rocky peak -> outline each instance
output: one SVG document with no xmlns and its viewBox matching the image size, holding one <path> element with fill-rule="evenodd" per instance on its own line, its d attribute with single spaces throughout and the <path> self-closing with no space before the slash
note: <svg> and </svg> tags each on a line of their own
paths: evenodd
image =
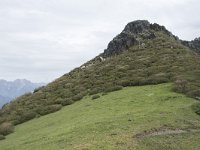
<svg viewBox="0 0 200 150">
<path fill-rule="evenodd" d="M 138 21 L 134 21 L 127 24 L 122 32 L 122 33 L 133 34 L 131 35 L 136 35 L 145 31 L 146 30 L 150 29 L 150 23 L 148 21 L 144 20 L 136 20 Z"/>
<path fill-rule="evenodd" d="M 172 36 L 176 38 L 172 33 L 168 31 L 165 27 L 155 23 L 153 24 L 150 23 L 146 20 L 137 20 L 127 24 L 122 32 L 113 39 L 108 45 L 107 49 L 105 49 L 103 54 L 102 55 L 103 57 L 107 57 L 118 54 L 136 44 L 140 43 L 139 38 L 141 34 L 145 33 L 145 37 L 149 39 L 151 39 L 155 38 L 155 35 L 153 31 L 152 33 L 153 29 L 155 31 L 162 31 L 166 33 L 167 35 Z"/>
</svg>

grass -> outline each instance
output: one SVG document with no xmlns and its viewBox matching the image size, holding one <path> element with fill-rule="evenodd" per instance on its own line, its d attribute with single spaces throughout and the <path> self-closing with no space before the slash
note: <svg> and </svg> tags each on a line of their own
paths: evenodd
<svg viewBox="0 0 200 150">
<path fill-rule="evenodd" d="M 200 128 L 200 117 L 191 110 L 191 105 L 196 102 L 196 101 L 181 94 L 178 94 L 171 91 L 172 85 L 170 84 L 161 84 L 159 85 L 154 85 L 135 87 L 128 87 L 116 92 L 112 92 L 102 96 L 95 101 L 89 96 L 85 97 L 84 99 L 73 104 L 62 108 L 60 111 L 34 119 L 23 124 L 17 125 L 13 134 L 8 135 L 6 139 L 0 142 L 0 149 L 3 150 L 37 150 L 54 150 L 87 149 L 102 150 L 117 149 L 121 150 L 126 149 L 171 149 L 180 149 L 180 144 L 183 149 L 197 149 L 200 145 L 199 141 L 200 133 L 190 133 L 171 136 L 151 137 L 140 140 L 134 138 L 134 135 L 146 131 L 165 126 L 171 128 Z M 170 146 L 171 142 L 174 146 Z"/>
<path fill-rule="evenodd" d="M 149 138 L 147 138 L 140 142 L 137 147 L 138 150 L 199 150 L 200 146 L 199 142 L 200 140 L 200 133 L 185 133 L 183 134 L 182 134 L 174 136 L 175 135 L 160 136 Z"/>
</svg>

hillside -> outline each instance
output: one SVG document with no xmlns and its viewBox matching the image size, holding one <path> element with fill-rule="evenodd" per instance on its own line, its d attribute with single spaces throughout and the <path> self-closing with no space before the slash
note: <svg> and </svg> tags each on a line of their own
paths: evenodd
<svg viewBox="0 0 200 150">
<path fill-rule="evenodd" d="M 0 80 L 0 109 L 2 105 L 11 101 L 11 100 L 28 92 L 32 92 L 34 89 L 44 85 L 44 83 L 33 83 L 27 80 L 23 79 L 18 79 L 14 81 L 12 81 Z"/>
<path fill-rule="evenodd" d="M 156 150 L 167 150 L 171 149 L 176 150 L 199 150 L 200 145 L 199 141 L 200 135 L 200 117 L 194 113 L 191 107 L 196 101 L 181 94 L 178 94 L 171 91 L 172 85 L 170 84 L 161 84 L 159 85 L 155 85 L 123 88 L 123 90 L 114 92 L 104 95 L 97 99 L 92 100 L 91 96 L 87 96 L 82 100 L 70 106 L 64 107 L 61 111 L 38 118 L 17 126 L 14 133 L 8 136 L 6 140 L 0 142 L 1 150 L 36 150 L 57 150 L 61 149 L 70 150 L 100 150 L 104 149 L 115 150 L 130 150 L 134 149 L 143 150 L 149 149 Z M 159 133 L 162 135 L 154 135 Z"/>
<path fill-rule="evenodd" d="M 33 94 L 26 94 L 16 99 L 16 100 L 5 106 L 0 111 L 0 124 L 7 122 L 16 125 L 41 116 L 60 110 L 63 106 L 70 105 L 88 95 L 94 95 L 98 93 L 108 93 L 112 91 L 120 90 L 124 87 L 133 86 L 137 86 L 173 82 L 173 90 L 177 92 L 186 94 L 188 96 L 199 100 L 200 94 L 200 55 L 181 43 L 183 42 L 175 36 L 164 27 L 157 24 L 151 24 L 147 21 L 141 20 L 129 23 L 122 32 L 113 39 L 108 45 L 107 49 L 100 55 L 68 73 L 57 79 L 53 82 L 42 88 L 35 90 Z M 200 114 L 199 109 L 199 103 L 196 107 L 196 112 Z"/>
</svg>

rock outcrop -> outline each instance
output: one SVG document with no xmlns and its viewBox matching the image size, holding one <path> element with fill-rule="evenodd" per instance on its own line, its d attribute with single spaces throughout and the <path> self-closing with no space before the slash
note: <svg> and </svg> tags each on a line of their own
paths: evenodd
<svg viewBox="0 0 200 150">
<path fill-rule="evenodd" d="M 163 26 L 159 26 L 161 25 L 155 23 L 153 24 L 150 23 L 146 20 L 136 20 L 138 21 L 134 21 L 127 24 L 122 32 L 113 39 L 108 45 L 107 49 L 105 49 L 103 54 L 102 55 L 103 57 L 107 57 L 118 54 L 136 44 L 140 44 L 140 36 L 143 35 L 143 38 L 151 39 L 155 38 L 154 30 L 155 31 L 162 31 L 166 33 L 166 34 L 175 38 L 178 39 L 177 37 L 176 37 Z"/>
</svg>

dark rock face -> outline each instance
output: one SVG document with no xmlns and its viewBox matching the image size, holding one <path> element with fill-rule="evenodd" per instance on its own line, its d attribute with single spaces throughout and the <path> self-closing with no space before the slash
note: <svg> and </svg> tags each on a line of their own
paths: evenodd
<svg viewBox="0 0 200 150">
<path fill-rule="evenodd" d="M 154 24 L 150 24 L 148 21 L 144 20 L 136 20 L 138 21 L 134 21 L 127 24 L 122 32 L 118 35 L 109 43 L 107 48 L 102 55 L 103 57 L 107 57 L 118 54 L 136 44 L 140 43 L 140 40 L 138 39 L 141 34 L 145 33 L 145 38 L 150 39 L 156 38 L 152 30 L 157 31 L 162 31 L 166 33 L 167 35 L 175 37 L 163 26 L 161 26 L 155 23 Z"/>
<path fill-rule="evenodd" d="M 109 56 L 114 54 L 118 54 L 122 51 L 126 49 L 128 49 L 128 48 L 136 43 L 136 40 L 134 36 L 124 33 L 122 33 L 119 35 L 109 43 L 107 48 L 104 52 L 104 56 Z"/>
<path fill-rule="evenodd" d="M 128 34 L 137 35 L 140 33 L 144 32 L 146 30 L 150 29 L 150 23 L 148 21 L 144 20 L 139 20 L 131 22 L 126 25 L 124 31 L 123 29 L 122 34 L 123 32 Z"/>
<path fill-rule="evenodd" d="M 104 51 L 103 56 L 104 57 L 108 57 L 113 55 L 118 54 L 123 51 L 127 49 L 137 43 L 137 35 L 141 33 L 150 28 L 150 23 L 148 21 L 144 20 L 136 20 L 138 21 L 131 22 L 127 24 L 123 31 L 112 40 L 108 45 L 107 49 Z"/>
<path fill-rule="evenodd" d="M 184 45 L 199 53 L 200 53 L 200 37 L 198 38 L 197 38 L 191 41 L 181 41 L 183 45 Z"/>
</svg>

